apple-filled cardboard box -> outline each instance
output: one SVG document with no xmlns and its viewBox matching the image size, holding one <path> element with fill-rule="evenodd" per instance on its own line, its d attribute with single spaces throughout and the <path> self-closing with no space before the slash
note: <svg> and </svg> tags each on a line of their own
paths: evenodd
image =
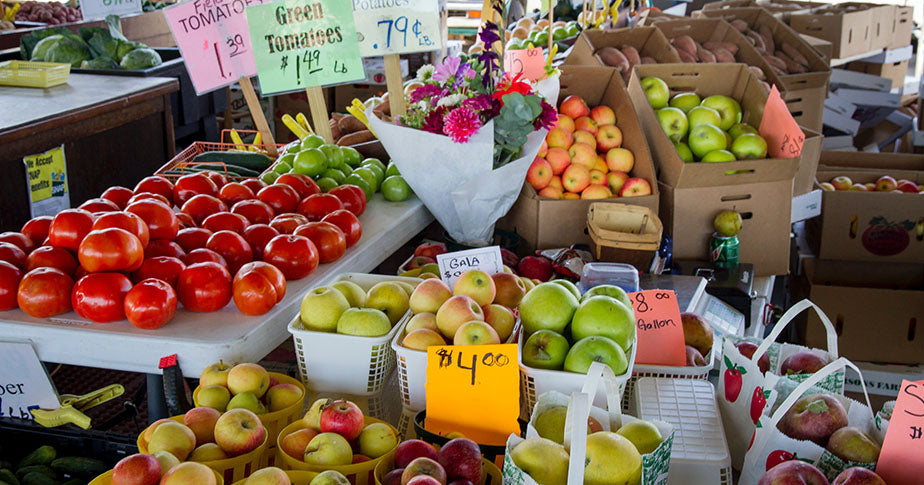
<svg viewBox="0 0 924 485">
<path fill-rule="evenodd" d="M 765 276 L 789 273 L 789 243 L 791 210 L 792 179 L 727 186 L 676 188 L 660 182 L 661 208 L 660 216 L 666 233 L 673 238 L 673 259 L 709 261 L 709 242 L 714 232 L 713 221 L 716 215 L 725 210 L 734 210 L 742 214 L 743 224 L 739 235 L 739 262 L 755 264 L 755 275 Z"/>
<path fill-rule="evenodd" d="M 644 206 L 657 213 L 659 198 L 654 166 L 648 144 L 630 101 L 619 71 L 611 67 L 565 66 L 561 70 L 559 103 L 570 95 L 581 96 L 590 107 L 605 105 L 613 109 L 616 115 L 617 125 L 623 133 L 623 147 L 633 152 L 635 163 L 629 174 L 631 178 L 640 178 L 648 182 L 652 193 L 643 196 L 580 200 L 563 200 L 540 197 L 529 183 L 524 184 L 518 199 L 505 217 L 498 221 L 498 227 L 516 232 L 522 239 L 524 251 L 531 252 L 535 250 L 570 246 L 574 244 L 590 244 L 591 240 L 586 230 L 587 213 L 592 202 L 610 202 Z"/>
<path fill-rule="evenodd" d="M 799 157 L 786 159 L 774 158 L 716 163 L 684 163 L 671 141 L 662 129 L 641 85 L 641 78 L 656 77 L 666 82 L 673 94 L 679 92 L 695 92 L 702 98 L 712 95 L 725 95 L 738 101 L 742 109 L 742 121 L 759 128 L 768 95 L 750 70 L 744 64 L 672 64 L 668 65 L 641 65 L 634 70 L 628 86 L 629 95 L 649 142 L 660 180 L 675 188 L 739 185 L 761 182 L 785 180 L 790 184 L 788 196 L 792 194 L 791 185 L 800 161 Z"/>
<path fill-rule="evenodd" d="M 822 150 L 818 169 L 825 170 L 835 170 L 839 168 L 849 168 L 853 170 L 876 171 L 897 170 L 924 171 L 924 154 L 881 153 L 851 152 Z"/>
<path fill-rule="evenodd" d="M 809 298 L 825 311 L 834 322 L 839 335 L 838 346 L 841 355 L 852 360 L 906 364 L 924 364 L 924 334 L 917 324 L 924 319 L 924 265 L 901 263 L 868 263 L 807 258 L 803 263 Z M 824 345 L 825 335 L 816 317 L 811 314 L 806 325 L 799 332 L 808 346 Z"/>
<path fill-rule="evenodd" d="M 654 27 L 637 27 L 612 30 L 601 30 L 597 29 L 584 31 L 578 38 L 568 56 L 563 63 L 564 66 L 607 66 L 595 53 L 605 47 L 614 47 L 618 49 L 626 45 L 634 47 L 638 50 L 640 57 L 650 57 L 661 63 L 679 63 L 681 60 L 661 31 Z M 624 77 L 629 73 L 623 73 Z"/>
<path fill-rule="evenodd" d="M 924 231 L 924 199 L 917 186 L 924 185 L 924 172 L 895 170 L 870 171 L 831 168 L 817 171 L 817 182 L 829 183 L 837 177 L 845 177 L 850 179 L 832 183 L 876 184 L 880 177 L 887 176 L 893 177 L 892 184 L 898 183 L 898 189 L 909 192 L 895 193 L 889 184 L 889 191 L 849 190 L 825 190 L 822 195 L 822 211 L 820 217 L 809 220 L 806 225 L 806 236 L 816 256 L 822 259 L 852 261 L 924 263 L 924 241 L 921 236 Z M 915 185 L 915 192 L 910 192 Z"/>
</svg>

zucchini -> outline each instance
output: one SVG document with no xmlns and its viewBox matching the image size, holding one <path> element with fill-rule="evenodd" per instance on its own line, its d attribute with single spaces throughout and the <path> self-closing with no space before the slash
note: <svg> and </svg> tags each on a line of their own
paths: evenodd
<svg viewBox="0 0 924 485">
<path fill-rule="evenodd" d="M 214 152 L 206 152 L 196 156 L 191 163 L 196 164 L 207 162 L 223 162 L 226 164 L 237 166 L 260 172 L 264 171 L 275 160 L 265 154 L 254 152 L 222 151 L 216 151 Z"/>
<path fill-rule="evenodd" d="M 55 472 L 72 477 L 93 478 L 107 471 L 110 468 L 102 462 L 93 458 L 81 457 L 62 457 L 53 461 L 50 466 Z"/>
<path fill-rule="evenodd" d="M 28 455 L 23 458 L 19 463 L 18 468 L 28 467 L 34 465 L 48 465 L 56 458 L 57 454 L 54 447 L 47 445 L 43 445 L 36 449 Z"/>
<path fill-rule="evenodd" d="M 22 480 L 26 475 L 31 474 L 37 473 L 45 475 L 52 478 L 56 477 L 58 475 L 47 465 L 31 465 L 25 467 L 19 468 L 16 472 L 16 476 Z"/>
<path fill-rule="evenodd" d="M 21 485 L 18 479 L 13 472 L 9 469 L 0 469 L 0 483 L 5 483 L 9 485 Z"/>
</svg>

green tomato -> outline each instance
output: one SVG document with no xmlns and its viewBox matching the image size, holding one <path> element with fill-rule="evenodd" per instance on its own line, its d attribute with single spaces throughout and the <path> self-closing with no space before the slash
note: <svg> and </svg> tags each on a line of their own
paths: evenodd
<svg viewBox="0 0 924 485">
<path fill-rule="evenodd" d="M 292 169 L 292 165 L 288 164 L 290 163 L 280 161 L 275 164 L 273 168 L 273 171 L 281 175 L 282 174 L 289 173 Z"/>
<path fill-rule="evenodd" d="M 574 37 L 580 34 L 580 30 L 579 26 L 575 23 L 576 24 L 569 24 L 569 25 L 565 27 L 565 29 L 567 33 L 568 34 L 566 38 Z"/>
<path fill-rule="evenodd" d="M 386 200 L 394 202 L 398 202 L 406 200 L 412 192 L 411 188 L 403 178 L 399 175 L 393 175 L 386 178 L 382 183 L 381 192 Z"/>
<path fill-rule="evenodd" d="M 375 193 L 372 189 L 372 187 L 360 174 L 354 173 L 346 177 L 343 185 L 349 184 L 358 186 L 362 189 L 366 196 L 367 201 L 371 201 L 372 197 Z"/>
<path fill-rule="evenodd" d="M 505 50 L 519 50 L 524 49 L 523 43 L 520 39 L 512 38 L 505 46 Z"/>
<path fill-rule="evenodd" d="M 299 152 L 295 159 L 294 172 L 312 177 L 316 177 L 326 170 L 329 164 L 327 156 L 318 148 L 309 148 Z"/>
<path fill-rule="evenodd" d="M 317 135 L 312 134 L 307 136 L 301 143 L 301 150 L 309 148 L 317 148 L 321 146 L 325 143 L 323 138 Z"/>
<path fill-rule="evenodd" d="M 369 164 L 371 165 L 364 165 L 359 168 L 367 168 L 373 171 L 376 177 L 376 184 L 380 186 L 382 182 L 385 178 L 385 170 L 375 165 Z"/>
<path fill-rule="evenodd" d="M 383 173 L 386 169 L 386 165 L 378 159 L 376 158 L 365 158 L 360 164 L 360 166 L 364 166 L 370 164 L 377 166 L 383 170 Z"/>
<path fill-rule="evenodd" d="M 360 164 L 360 160 L 362 160 L 362 155 L 355 149 L 351 147 L 340 147 L 340 150 L 346 163 L 351 166 L 355 166 Z"/>
<path fill-rule="evenodd" d="M 354 170 L 353 174 L 358 175 L 364 180 L 368 183 L 371 188 L 373 193 L 377 192 L 379 187 L 378 176 L 371 167 L 361 167 Z"/>
<path fill-rule="evenodd" d="M 332 179 L 339 184 L 345 180 L 346 176 L 343 172 L 334 168 L 330 168 L 321 174 L 321 178 L 328 178 Z"/>
<path fill-rule="evenodd" d="M 282 155 L 277 159 L 277 163 L 285 162 L 291 166 L 294 165 L 294 160 L 297 153 L 298 152 L 293 152 L 291 153 L 286 153 Z"/>
<path fill-rule="evenodd" d="M 569 37 L 568 33 L 567 28 L 563 27 L 558 27 L 553 30 L 553 40 L 557 42 L 565 39 Z"/>
<path fill-rule="evenodd" d="M 269 184 L 273 184 L 280 175 L 280 174 L 273 171 L 271 171 L 266 173 L 261 176 L 261 180 L 265 183 Z"/>
<path fill-rule="evenodd" d="M 327 177 L 323 177 L 318 179 L 316 183 L 322 191 L 322 192 L 327 193 L 333 188 L 338 186 L 338 182 L 331 178 Z"/>
<path fill-rule="evenodd" d="M 393 162 L 388 165 L 386 170 L 385 173 L 386 178 L 393 175 L 400 175 L 399 169 L 398 168 L 394 162 Z"/>
<path fill-rule="evenodd" d="M 345 160 L 339 146 L 331 144 L 325 144 L 320 147 L 320 149 L 327 157 L 329 163 L 336 163 L 345 162 Z"/>
</svg>

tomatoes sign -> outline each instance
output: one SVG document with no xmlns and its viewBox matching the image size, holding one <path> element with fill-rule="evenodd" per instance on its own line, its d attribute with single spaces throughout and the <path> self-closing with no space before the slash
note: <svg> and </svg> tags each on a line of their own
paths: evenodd
<svg viewBox="0 0 924 485">
<path fill-rule="evenodd" d="M 30 410 L 39 408 L 48 409 L 57 409 L 60 405 L 48 377 L 31 344 L 27 343 L 7 342 L 0 342 L 0 418 L 6 418 L 32 420 Z"/>
</svg>

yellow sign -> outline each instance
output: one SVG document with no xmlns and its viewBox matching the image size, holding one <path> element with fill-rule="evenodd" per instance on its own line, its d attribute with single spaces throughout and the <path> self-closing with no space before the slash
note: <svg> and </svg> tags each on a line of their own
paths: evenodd
<svg viewBox="0 0 924 485">
<path fill-rule="evenodd" d="M 456 346 L 434 346 L 427 349 L 428 356 L 426 392 L 426 430 L 444 435 L 451 432 L 458 432 L 478 443 L 489 445 L 504 445 L 510 433 L 519 434 L 520 430 L 517 420 L 519 413 L 519 386 L 518 349 L 515 343 L 494 345 Z"/>
<path fill-rule="evenodd" d="M 23 158 L 25 165 L 29 189 L 30 199 L 34 203 L 54 197 L 64 197 L 67 193 L 66 169 L 64 149 L 63 145 L 46 152 L 27 156 Z"/>
</svg>

